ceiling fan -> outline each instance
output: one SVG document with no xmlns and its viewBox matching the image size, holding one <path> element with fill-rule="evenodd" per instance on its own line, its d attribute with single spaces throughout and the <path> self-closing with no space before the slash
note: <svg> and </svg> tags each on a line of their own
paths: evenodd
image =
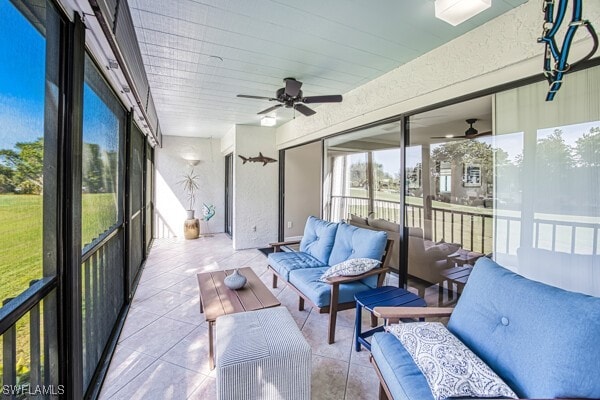
<svg viewBox="0 0 600 400">
<path fill-rule="evenodd" d="M 464 121 L 471 126 L 465 131 L 465 134 L 460 136 L 450 135 L 435 137 L 431 137 L 434 139 L 473 139 L 480 136 L 484 136 L 488 135 L 492 133 L 492 131 L 480 132 L 472 126 L 479 120 L 472 118 Z"/>
<path fill-rule="evenodd" d="M 248 95 L 238 94 L 237 97 L 263 100 L 276 101 L 280 103 L 266 109 L 257 114 L 266 114 L 281 107 L 292 108 L 306 116 L 314 115 L 316 112 L 304 104 L 317 103 L 327 103 L 342 102 L 342 95 L 333 95 L 313 96 L 303 97 L 303 93 L 300 89 L 303 83 L 293 78 L 285 78 L 284 81 L 285 87 L 281 88 L 276 91 L 275 97 L 268 97 Z"/>
</svg>

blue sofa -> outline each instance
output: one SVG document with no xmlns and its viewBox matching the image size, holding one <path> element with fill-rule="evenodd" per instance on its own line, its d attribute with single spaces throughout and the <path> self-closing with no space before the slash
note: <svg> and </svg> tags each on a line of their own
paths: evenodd
<svg viewBox="0 0 600 400">
<path fill-rule="evenodd" d="M 504 268 L 488 258 L 481 258 L 477 262 L 462 295 L 453 311 L 439 308 L 408 309 L 396 308 L 375 308 L 375 314 L 383 318 L 424 317 L 451 315 L 447 328 L 478 356 L 509 385 L 520 398 L 600 398 L 600 298 L 567 291 L 527 279 Z M 392 399 L 433 399 L 425 378 L 399 340 L 390 333 L 377 333 L 372 338 L 372 360 L 382 384 L 380 390 Z"/>
<path fill-rule="evenodd" d="M 273 272 L 273 288 L 277 287 L 277 279 L 279 278 L 287 282 L 299 295 L 299 309 L 303 310 L 305 300 L 321 313 L 329 313 L 329 344 L 334 343 L 337 312 L 355 307 L 354 294 L 381 286 L 388 268 L 384 267 L 389 256 L 392 242 L 387 240 L 386 232 L 359 228 L 343 223 L 333 223 L 311 216 L 307 220 L 299 251 L 279 251 L 282 246 L 293 244 L 298 242 L 280 242 L 271 244 L 276 250 L 268 256 L 268 266 Z M 323 273 L 331 266 L 352 258 L 369 258 L 382 260 L 382 266 L 359 276 L 330 278 L 327 283 L 319 280 Z"/>
</svg>

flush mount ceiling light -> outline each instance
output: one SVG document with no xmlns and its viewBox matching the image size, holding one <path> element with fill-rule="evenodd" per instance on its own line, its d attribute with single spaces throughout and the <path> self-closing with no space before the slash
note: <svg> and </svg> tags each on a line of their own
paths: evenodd
<svg viewBox="0 0 600 400">
<path fill-rule="evenodd" d="M 435 16 L 440 19 L 454 26 L 455 26 L 467 20 L 490 7 L 491 5 L 491 0 L 435 0 Z"/>
<path fill-rule="evenodd" d="M 259 121 L 261 122 L 261 126 L 266 126 L 270 127 L 276 125 L 276 117 L 272 116 L 265 116 Z"/>
</svg>

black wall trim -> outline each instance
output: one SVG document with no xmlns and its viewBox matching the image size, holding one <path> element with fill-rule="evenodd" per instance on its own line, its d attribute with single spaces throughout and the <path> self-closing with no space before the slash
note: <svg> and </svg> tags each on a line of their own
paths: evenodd
<svg viewBox="0 0 600 400">
<path fill-rule="evenodd" d="M 63 210 L 69 210 L 64 213 L 62 222 L 64 239 L 63 243 L 64 257 L 59 287 L 59 310 L 60 330 L 59 334 L 60 360 L 60 383 L 65 385 L 64 399 L 77 400 L 82 399 L 83 391 L 82 326 L 81 269 L 81 213 L 82 157 L 83 93 L 85 49 L 85 26 L 77 15 L 74 23 L 69 25 L 66 56 L 64 67 L 65 75 L 64 83 L 65 91 L 65 118 L 63 128 L 63 154 L 61 158 L 63 165 L 62 171 L 63 193 Z"/>
<path fill-rule="evenodd" d="M 122 201 L 124 232 L 123 240 L 124 244 L 123 249 L 124 283 L 124 295 L 125 303 L 128 303 L 130 291 L 130 270 L 132 267 L 130 263 L 131 231 L 131 198 L 130 194 L 131 184 L 131 156 L 132 152 L 131 139 L 133 124 L 133 112 L 131 109 L 127 114 L 126 119 L 125 140 L 125 155 L 123 159 L 124 167 L 124 183 Z"/>
<path fill-rule="evenodd" d="M 278 241 L 284 241 L 285 207 L 285 150 L 279 150 L 279 175 L 278 179 L 279 183 L 278 215 Z"/>
</svg>

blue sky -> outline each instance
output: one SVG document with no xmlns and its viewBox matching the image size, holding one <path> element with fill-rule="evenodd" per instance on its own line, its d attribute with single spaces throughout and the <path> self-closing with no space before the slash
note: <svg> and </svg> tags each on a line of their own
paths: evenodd
<svg viewBox="0 0 600 400">
<path fill-rule="evenodd" d="M 17 9 L 8 1 L 0 0 L 0 13 L 2 20 L 0 27 L 0 50 L 3 60 L 0 64 L 0 132 L 0 148 L 12 149 L 17 142 L 30 142 L 44 136 L 45 57 L 46 59 L 45 39 Z M 111 111 L 95 94 L 87 84 L 84 88 L 84 141 L 100 144 L 104 149 L 115 150 L 118 145 L 115 133 L 118 126 L 118 122 Z"/>
<path fill-rule="evenodd" d="M 0 27 L 0 52 L 3 60 L 0 64 L 0 128 L 0 148 L 13 148 L 15 143 L 21 141 L 32 141 L 43 136 L 44 87 L 45 77 L 45 40 L 40 34 L 14 7 L 9 1 L 0 1 L 0 13 L 2 20 Z"/>
</svg>

